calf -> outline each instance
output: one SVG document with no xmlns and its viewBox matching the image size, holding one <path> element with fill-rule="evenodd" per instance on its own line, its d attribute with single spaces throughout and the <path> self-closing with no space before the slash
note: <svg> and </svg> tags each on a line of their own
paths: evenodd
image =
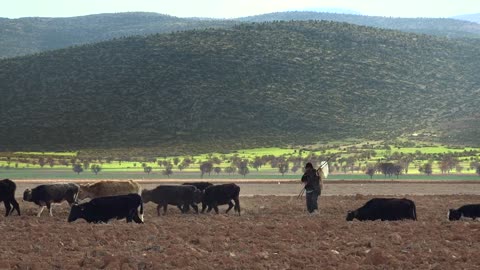
<svg viewBox="0 0 480 270">
<path fill-rule="evenodd" d="M 141 186 L 136 182 L 132 180 L 124 181 L 114 181 L 109 180 L 105 181 L 100 181 L 83 185 L 80 185 L 80 192 L 78 197 L 81 201 L 87 198 L 93 199 L 93 198 L 109 196 L 120 195 L 124 195 L 132 193 L 140 194 Z"/>
<path fill-rule="evenodd" d="M 9 179 L 5 179 L 0 181 L 0 202 L 3 201 L 5 206 L 6 211 L 5 216 L 7 216 L 11 214 L 15 209 L 17 212 L 19 216 L 20 214 L 20 210 L 18 202 L 15 199 L 16 184 L 11 180 Z M 12 207 L 13 204 L 13 209 Z"/>
<path fill-rule="evenodd" d="M 40 217 L 46 205 L 49 211 L 51 217 L 53 216 L 52 211 L 52 203 L 61 203 L 66 200 L 71 206 L 76 200 L 78 195 L 79 189 L 79 185 L 72 183 L 57 183 L 53 184 L 40 185 L 32 189 L 25 189 L 23 196 L 23 200 L 26 201 L 33 202 L 41 207 L 37 215 L 39 217 Z"/>
<path fill-rule="evenodd" d="M 450 209 L 448 212 L 448 218 L 450 221 L 462 219 L 460 218 L 465 217 L 471 218 L 474 220 L 478 217 L 480 217 L 480 204 L 471 204 L 467 205 L 464 205 L 457 209 Z"/>
<path fill-rule="evenodd" d="M 413 201 L 403 198 L 404 199 L 388 198 L 374 198 L 369 201 L 363 206 L 353 211 L 348 212 L 346 219 L 347 221 L 351 221 L 355 218 L 361 221 L 370 220 L 396 220 L 409 219 L 416 220 L 416 207 Z"/>
<path fill-rule="evenodd" d="M 229 206 L 225 213 L 228 213 L 233 206 L 235 211 L 240 215 L 240 206 L 239 199 L 240 187 L 235 184 L 231 183 L 229 184 L 214 185 L 205 189 L 204 194 L 204 198 L 202 202 L 204 205 L 202 208 L 202 214 L 204 211 L 206 206 L 208 206 L 207 212 L 210 212 L 213 208 L 218 215 L 218 211 L 219 213 L 218 206 L 228 204 Z M 234 203 L 231 203 L 233 199 Z"/>
<path fill-rule="evenodd" d="M 68 218 L 68 222 L 72 222 L 80 218 L 84 219 L 90 223 L 92 222 L 97 223 L 102 222 L 106 223 L 113 218 L 120 219 L 126 218 L 127 223 L 134 221 L 137 223 L 143 223 L 143 203 L 140 195 L 133 193 L 132 194 L 124 195 L 101 197 L 93 199 L 88 202 L 80 204 L 74 204 L 71 208 L 70 213 Z"/>
<path fill-rule="evenodd" d="M 151 201 L 158 204 L 157 209 L 157 214 L 160 215 L 160 209 L 162 206 L 165 214 L 166 214 L 168 204 L 184 207 L 180 209 L 184 214 L 188 205 L 192 206 L 198 214 L 198 208 L 196 204 L 202 201 L 203 194 L 200 190 L 193 186 L 183 185 L 179 186 L 171 185 L 161 185 L 151 190 L 142 190 L 142 199 L 144 203 L 150 202 Z"/>
</svg>

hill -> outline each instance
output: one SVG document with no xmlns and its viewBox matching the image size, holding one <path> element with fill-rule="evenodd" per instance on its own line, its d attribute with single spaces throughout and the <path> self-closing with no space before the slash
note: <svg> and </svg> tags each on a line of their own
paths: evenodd
<svg viewBox="0 0 480 270">
<path fill-rule="evenodd" d="M 72 46 L 82 44 L 98 42 L 127 36 L 180 31 L 201 28 L 231 26 L 235 23 L 224 20 L 215 20 L 188 18 L 180 18 L 156 13 L 134 12 L 128 13 L 101 14 L 75 17 L 61 18 L 48 18 L 34 17 L 15 19 L 0 18 L 0 58 L 29 54 Z"/>
<path fill-rule="evenodd" d="M 324 20 L 340 22 L 344 22 L 352 24 L 382 28 L 414 33 L 440 36 L 452 38 L 480 38 L 480 24 L 455 19 L 445 18 L 400 18 L 343 14 L 315 12 L 303 11 L 295 11 L 291 12 L 279 12 L 247 17 L 238 19 L 239 21 L 248 22 L 286 21 L 295 20 Z"/>
<path fill-rule="evenodd" d="M 453 17 L 455 19 L 468 21 L 476 23 L 480 23 L 480 13 L 475 13 L 477 14 L 471 14 L 461 15 Z"/>
<path fill-rule="evenodd" d="M 0 61 L 0 139 L 3 149 L 27 149 L 32 150 L 158 146 L 190 150 L 194 147 L 206 147 L 210 150 L 219 150 L 227 146 L 231 148 L 310 143 L 349 137 L 383 139 L 423 129 L 436 130 L 463 117 L 472 117 L 476 114 L 479 79 L 477 73 L 480 62 L 477 43 L 390 31 L 341 23 L 312 21 L 308 22 L 282 22 L 240 25 L 229 29 L 209 29 L 141 37 L 137 36 Z"/>
<path fill-rule="evenodd" d="M 12 57 L 89 43 L 93 43 L 112 39 L 135 35 L 144 35 L 198 29 L 231 27 L 242 22 L 260 22 L 284 20 L 323 20 L 345 22 L 360 25 L 418 33 L 456 38 L 480 38 L 480 25 L 475 23 L 451 19 L 407 19 L 340 14 L 299 11 L 267 14 L 233 20 L 219 20 L 200 18 L 180 18 L 154 13 L 144 13 L 140 12 L 132 13 L 103 14 L 66 18 L 30 18 L 10 19 L 0 18 L 0 58 Z"/>
</svg>

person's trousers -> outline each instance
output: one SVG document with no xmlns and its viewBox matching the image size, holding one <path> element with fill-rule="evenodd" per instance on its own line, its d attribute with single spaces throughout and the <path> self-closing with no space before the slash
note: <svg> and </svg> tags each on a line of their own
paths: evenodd
<svg viewBox="0 0 480 270">
<path fill-rule="evenodd" d="M 306 190 L 306 203 L 308 212 L 311 213 L 315 210 L 318 210 L 318 198 L 320 194 L 320 191 L 314 190 Z"/>
</svg>

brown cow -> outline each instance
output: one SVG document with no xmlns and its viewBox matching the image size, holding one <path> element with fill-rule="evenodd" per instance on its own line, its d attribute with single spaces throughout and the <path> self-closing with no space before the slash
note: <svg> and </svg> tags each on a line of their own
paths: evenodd
<svg viewBox="0 0 480 270">
<path fill-rule="evenodd" d="M 140 194 L 141 190 L 141 186 L 136 182 L 132 180 L 124 181 L 118 181 L 106 180 L 104 181 L 100 181 L 83 185 L 80 185 L 80 191 L 78 197 L 81 200 L 88 198 L 93 199 L 93 198 L 109 196 L 126 195 L 131 193 L 135 193 Z"/>
</svg>

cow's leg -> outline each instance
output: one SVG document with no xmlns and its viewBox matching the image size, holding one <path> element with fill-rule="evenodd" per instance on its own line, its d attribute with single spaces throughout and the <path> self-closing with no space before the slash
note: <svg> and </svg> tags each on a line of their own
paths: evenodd
<svg viewBox="0 0 480 270">
<path fill-rule="evenodd" d="M 183 207 L 180 203 L 178 206 L 177 204 L 177 208 L 183 213 L 184 209 L 183 211 Z"/>
<path fill-rule="evenodd" d="M 241 212 L 240 208 L 239 197 L 235 197 L 237 198 L 234 198 L 235 206 L 235 208 L 234 208 L 236 212 L 238 212 L 239 217 L 241 215 L 240 212 Z"/>
<path fill-rule="evenodd" d="M 37 212 L 37 217 L 40 217 L 42 213 L 45 208 L 45 206 L 40 206 L 40 209 L 38 213 Z"/>
<path fill-rule="evenodd" d="M 163 207 L 163 214 L 166 215 L 168 204 L 164 204 Z"/>
<path fill-rule="evenodd" d="M 49 215 L 52 217 L 53 216 L 52 211 L 52 204 L 49 202 L 46 203 L 47 207 L 48 211 L 49 209 Z"/>
<path fill-rule="evenodd" d="M 207 207 L 207 206 L 203 201 L 202 203 L 202 208 L 201 213 L 205 213 L 204 212 Z"/>
<path fill-rule="evenodd" d="M 196 204 L 192 203 L 190 204 L 191 206 L 195 211 L 197 215 L 199 212 L 198 206 Z"/>
<path fill-rule="evenodd" d="M 212 209 L 213 209 L 211 205 L 208 205 L 207 212 L 208 213 L 210 213 Z"/>
<path fill-rule="evenodd" d="M 4 200 L 4 204 L 5 208 L 6 211 L 5 216 L 8 216 L 10 213 L 12 209 L 12 208 L 8 200 Z"/>
<path fill-rule="evenodd" d="M 226 213 L 227 213 L 233 208 L 234 204 L 230 201 L 228 203 L 229 207 L 227 208 Z"/>
<path fill-rule="evenodd" d="M 133 221 L 135 221 L 135 223 L 140 223 L 138 224 L 144 223 L 143 221 L 143 217 L 140 217 L 139 214 L 138 210 L 135 210 L 133 216 Z"/>
<path fill-rule="evenodd" d="M 20 208 L 18 203 L 15 199 L 14 197 L 10 199 L 10 204 L 14 205 L 13 206 L 13 209 L 12 209 L 10 214 L 13 213 L 13 212 L 15 209 L 20 217 Z"/>
<path fill-rule="evenodd" d="M 213 204 L 213 209 L 214 209 L 216 214 L 219 214 L 219 211 L 217 203 Z"/>
</svg>

